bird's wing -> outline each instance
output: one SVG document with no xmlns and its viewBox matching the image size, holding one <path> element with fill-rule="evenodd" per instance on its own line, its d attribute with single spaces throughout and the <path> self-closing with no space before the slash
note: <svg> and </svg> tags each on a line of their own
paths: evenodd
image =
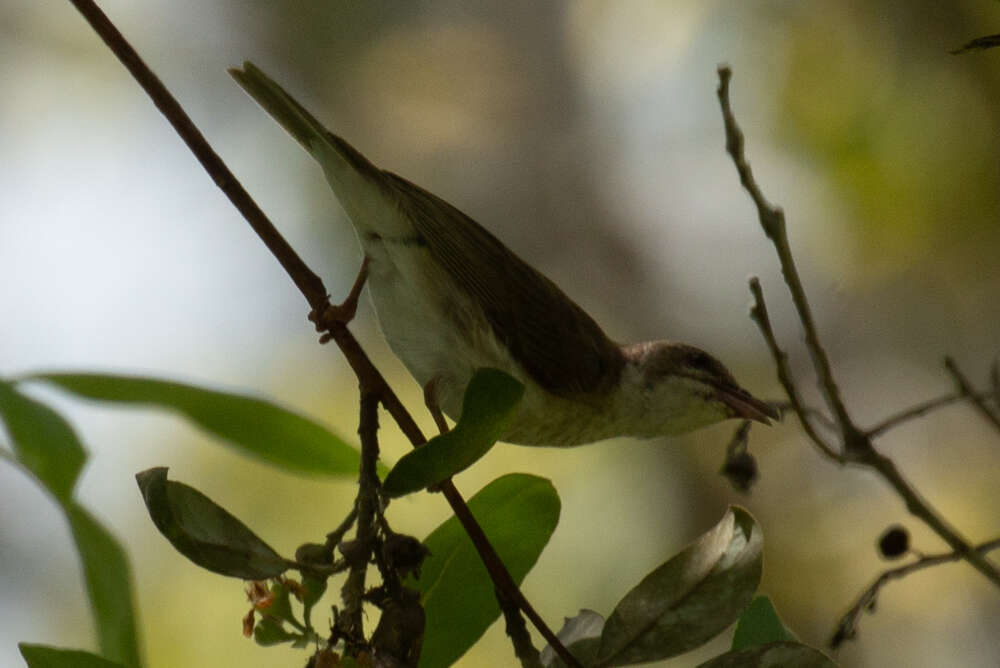
<svg viewBox="0 0 1000 668">
<path fill-rule="evenodd" d="M 596 322 L 551 281 L 522 260 L 471 218 L 444 200 L 392 173 L 384 172 L 398 196 L 401 207 L 407 213 L 435 259 L 482 308 L 495 334 L 507 347 L 512 355 L 543 388 L 562 396 L 600 392 L 610 388 L 617 380 L 624 360 L 619 347 L 607 337 Z"/>
<path fill-rule="evenodd" d="M 242 70 L 229 70 L 239 84 L 301 144 L 321 164 L 342 205 L 358 229 L 368 229 L 387 236 L 408 236 L 414 233 L 425 242 L 432 256 L 482 309 L 495 334 L 507 347 L 512 355 L 544 389 L 561 396 L 601 393 L 615 384 L 625 361 L 619 347 L 606 336 L 597 323 L 547 278 L 528 265 L 472 219 L 442 199 L 396 175 L 377 168 L 347 142 L 326 130 L 314 117 L 263 72 L 248 62 Z"/>
<path fill-rule="evenodd" d="M 272 79 L 250 62 L 245 62 L 242 69 L 232 68 L 228 71 L 244 90 L 254 98 L 322 167 L 326 177 L 346 213 L 360 233 L 373 232 L 386 237 L 407 237 L 413 234 L 412 223 L 400 215 L 391 198 L 386 197 L 384 173 L 343 139 L 329 132 L 318 120 Z"/>
</svg>

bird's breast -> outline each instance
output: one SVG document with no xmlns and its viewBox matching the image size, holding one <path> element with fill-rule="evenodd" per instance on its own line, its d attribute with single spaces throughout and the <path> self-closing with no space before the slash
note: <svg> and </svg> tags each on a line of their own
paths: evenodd
<svg viewBox="0 0 1000 668">
<path fill-rule="evenodd" d="M 484 367 L 497 368 L 524 382 L 524 372 L 495 337 L 490 325 L 482 311 L 433 259 L 425 247 L 392 243 L 386 239 L 364 244 L 366 255 L 371 258 L 368 283 L 369 291 L 382 332 L 391 348 L 422 387 L 435 379 L 438 401 L 446 414 L 454 420 L 460 415 L 464 390 L 476 369 Z"/>
</svg>

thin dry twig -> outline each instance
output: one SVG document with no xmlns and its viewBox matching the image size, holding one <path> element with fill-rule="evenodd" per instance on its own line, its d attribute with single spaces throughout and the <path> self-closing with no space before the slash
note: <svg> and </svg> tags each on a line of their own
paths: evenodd
<svg viewBox="0 0 1000 668">
<path fill-rule="evenodd" d="M 778 344 L 771 324 L 758 277 L 752 277 L 749 282 L 751 292 L 754 298 L 754 304 L 751 309 L 750 316 L 760 329 L 776 363 L 778 378 L 785 390 L 792 408 L 807 435 L 826 456 L 840 463 L 845 463 L 845 460 L 837 450 L 822 437 L 808 418 L 808 412 L 795 383 L 789 364 L 787 355 Z"/>
<path fill-rule="evenodd" d="M 343 613 L 337 617 L 337 630 L 341 636 L 359 645 L 364 643 L 363 620 L 363 606 L 366 576 L 377 534 L 376 519 L 379 501 L 379 481 L 377 475 L 377 465 L 379 450 L 377 437 L 378 425 L 377 413 L 378 405 L 378 395 L 361 386 L 359 432 L 361 443 L 361 463 L 359 477 L 359 491 L 357 501 L 357 526 L 355 539 L 349 554 L 345 554 L 349 563 L 350 569 L 341 591 L 344 608 Z"/>
<path fill-rule="evenodd" d="M 513 644 L 515 653 L 523 668 L 542 668 L 541 654 L 533 644 L 525 623 L 519 609 L 514 601 L 509 601 L 500 605 L 505 621 L 505 629 Z M 497 590 L 496 595 L 499 600 L 505 597 L 502 591 Z"/>
<path fill-rule="evenodd" d="M 964 557 L 956 551 L 942 554 L 922 556 L 912 563 L 884 571 L 863 591 L 854 604 L 838 623 L 836 630 L 829 642 L 830 648 L 835 650 L 844 642 L 852 639 L 856 636 L 858 622 L 863 611 L 873 609 L 881 589 L 891 581 L 900 579 L 912 573 L 929 567 L 960 560 Z M 973 547 L 977 553 L 984 555 L 993 550 L 1000 549 L 1000 537 Z"/>
<path fill-rule="evenodd" d="M 928 400 L 915 405 L 885 419 L 874 426 L 867 429 L 864 434 L 873 439 L 910 420 L 915 419 L 935 410 L 967 400 L 978 401 L 984 401 L 998 396 L 995 392 L 973 392 L 969 394 L 959 391 Z"/>
<path fill-rule="evenodd" d="M 779 256 L 783 274 L 804 329 L 807 345 L 819 377 L 820 388 L 840 427 L 845 436 L 857 430 L 851 421 L 834 378 L 825 349 L 821 346 L 812 313 L 797 271 L 788 240 L 783 210 L 769 203 L 754 179 L 750 165 L 744 154 L 744 136 L 737 123 L 729 102 L 729 85 L 732 73 L 728 66 L 720 66 L 718 70 L 719 82 L 717 93 L 721 104 L 726 132 L 726 148 L 735 163 L 741 182 L 755 203 L 761 225 L 766 235 L 773 243 Z"/>
<path fill-rule="evenodd" d="M 332 552 L 342 541 L 344 537 L 357 520 L 358 512 L 357 501 L 354 506 L 345 518 L 337 528 L 327 534 L 324 546 Z"/>
<path fill-rule="evenodd" d="M 971 384 L 965 375 L 959 369 L 954 359 L 950 357 L 946 357 L 944 362 L 947 369 L 957 384 L 960 393 L 971 401 L 981 415 L 1000 432 L 1000 416 L 991 409 L 985 401 L 985 399 L 975 392 Z"/>
<path fill-rule="evenodd" d="M 735 164 L 742 184 L 754 201 L 763 230 L 775 246 L 784 278 L 790 292 L 805 333 L 806 344 L 819 377 L 820 386 L 839 426 L 842 449 L 838 452 L 825 443 L 809 425 L 789 370 L 786 355 L 778 345 L 769 321 L 759 281 L 755 278 L 749 282 L 755 302 L 751 315 L 760 328 L 776 362 L 779 377 L 806 432 L 827 456 L 840 463 L 852 463 L 876 470 L 892 487 L 904 501 L 908 511 L 930 526 L 951 548 L 1000 588 L 1000 571 L 982 554 L 974 549 L 917 491 L 901 474 L 893 461 L 877 452 L 869 436 L 854 424 L 840 396 L 825 349 L 821 345 L 804 289 L 796 268 L 788 240 L 783 211 L 766 200 L 754 178 L 744 151 L 744 138 L 733 114 L 729 97 L 730 69 L 722 65 L 718 69 L 719 86 L 717 91 L 725 126 L 726 147 Z"/>
<path fill-rule="evenodd" d="M 1000 47 L 1000 34 L 995 34 L 978 37 L 955 49 L 949 52 L 953 55 L 957 55 L 976 50 L 983 50 Z"/>
<path fill-rule="evenodd" d="M 213 149 L 177 101 L 93 0 L 69 0 L 77 9 L 144 90 L 196 157 L 213 180 L 232 202 L 293 280 L 314 312 L 323 312 L 330 302 L 323 281 L 307 266 L 274 226 Z M 526 615 L 568 666 L 580 665 L 524 597 L 468 508 L 458 489 L 449 481 L 441 484 L 441 490 L 473 542 L 496 586 L 519 604 Z M 329 325 L 328 332 L 348 361 L 363 387 L 378 395 L 380 401 L 415 447 L 427 442 L 413 419 L 343 322 Z"/>
</svg>

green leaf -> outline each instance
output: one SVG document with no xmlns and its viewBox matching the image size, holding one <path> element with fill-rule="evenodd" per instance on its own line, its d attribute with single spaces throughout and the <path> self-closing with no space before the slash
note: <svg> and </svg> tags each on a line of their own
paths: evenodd
<svg viewBox="0 0 1000 668">
<path fill-rule="evenodd" d="M 749 602 L 759 583 L 762 563 L 762 540 L 760 530 L 750 513 L 734 505 L 716 526 L 646 577 L 621 600 L 605 625 L 596 665 L 611 666 L 655 661 L 678 655 L 700 645 L 716 635 L 734 621 Z"/>
<path fill-rule="evenodd" d="M 154 524 L 179 552 L 203 568 L 220 574 L 248 580 L 260 580 L 276 577 L 288 568 L 286 561 L 239 520 L 197 490 L 182 483 L 167 480 L 167 468 L 156 467 L 137 474 L 136 478 Z"/>
<path fill-rule="evenodd" d="M 131 581 L 131 570 L 126 554 L 115 538 L 83 508 L 75 503 L 66 505 L 66 512 L 82 563 L 87 592 L 95 619 L 102 654 L 107 658 L 128 666 L 141 666 Z"/>
<path fill-rule="evenodd" d="M 731 650 L 739 650 L 756 645 L 785 641 L 797 641 L 796 636 L 783 624 L 768 596 L 757 596 L 741 615 L 737 623 L 732 643 Z"/>
<path fill-rule="evenodd" d="M 431 533 L 423 543 L 431 552 L 424 562 L 420 580 L 408 579 L 407 585 L 421 592 L 426 618 L 425 636 L 419 664 L 420 668 L 443 668 L 452 664 L 473 645 L 500 615 L 492 582 L 471 541 L 455 517 L 451 517 Z M 525 474 L 509 474 L 494 480 L 469 500 L 468 505 L 515 581 L 519 584 L 534 564 L 549 540 L 558 522 L 560 503 L 556 492 L 549 480 Z"/>
<path fill-rule="evenodd" d="M 68 422 L 52 409 L 41 403 L 18 392 L 12 384 L 0 379 L 0 415 L 12 440 L 12 445 L 18 461 L 30 471 L 61 503 L 71 499 L 72 492 L 86 458 L 85 450 Z"/>
<path fill-rule="evenodd" d="M 262 646 L 272 646 L 288 642 L 293 642 L 299 639 L 301 635 L 287 631 L 279 620 L 266 615 L 254 626 L 254 638 L 255 642 Z"/>
<path fill-rule="evenodd" d="M 90 399 L 128 404 L 151 405 L 161 409 L 175 411 L 206 431 L 244 452 L 291 471 L 327 475 L 355 474 L 359 471 L 360 452 L 319 424 L 303 416 L 264 400 L 242 395 L 211 390 L 180 383 L 148 378 L 101 374 L 87 374 L 52 373 L 35 375 L 27 378 L 53 384 L 78 396 Z"/>
<path fill-rule="evenodd" d="M 113 536 L 95 519 L 72 499 L 72 492 L 86 458 L 85 450 L 68 422 L 51 408 L 22 394 L 9 383 L 0 380 L 0 413 L 11 436 L 16 461 L 35 476 L 39 483 L 53 494 L 67 518 L 81 559 L 85 583 L 103 655 L 126 666 L 141 666 L 135 619 L 129 562 L 124 551 Z M 74 665 L 79 656 L 92 657 L 111 665 L 108 660 L 83 652 L 23 644 L 22 652 L 31 665 Z"/>
<path fill-rule="evenodd" d="M 311 617 L 311 613 L 313 608 L 327 590 L 327 578 L 314 577 L 308 574 L 303 574 L 302 582 L 303 594 L 303 615 L 305 624 L 307 628 L 312 628 Z"/>
<path fill-rule="evenodd" d="M 795 642 L 785 641 L 749 647 L 741 650 L 730 651 L 698 666 L 698 668 L 836 668 L 837 664 L 819 650 Z"/>
<path fill-rule="evenodd" d="M 524 385 L 500 370 L 484 368 L 477 371 L 467 386 L 463 400 L 462 414 L 458 422 L 450 432 L 433 438 L 424 445 L 410 452 L 400 459 L 384 480 L 383 491 L 389 497 L 402 496 L 439 483 L 466 469 L 488 452 L 504 432 L 524 393 Z"/>
<path fill-rule="evenodd" d="M 77 650 L 71 650 L 42 645 L 19 643 L 18 647 L 29 668 L 124 668 L 123 664 L 111 661 L 89 652 Z"/>
<path fill-rule="evenodd" d="M 265 612 L 267 616 L 283 622 L 289 622 L 295 627 L 301 626 L 296 618 L 292 609 L 290 597 L 291 595 L 290 589 L 280 582 L 275 582 L 270 585 L 271 601 Z"/>
</svg>

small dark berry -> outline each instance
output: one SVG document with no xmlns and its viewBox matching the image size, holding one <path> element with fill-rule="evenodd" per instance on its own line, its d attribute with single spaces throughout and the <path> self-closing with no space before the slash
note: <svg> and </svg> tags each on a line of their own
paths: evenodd
<svg viewBox="0 0 1000 668">
<path fill-rule="evenodd" d="M 892 525 L 881 536 L 878 541 L 878 548 L 881 555 L 887 559 L 896 559 L 901 557 L 909 551 L 909 543 L 910 537 L 908 531 L 900 525 Z"/>
</svg>

